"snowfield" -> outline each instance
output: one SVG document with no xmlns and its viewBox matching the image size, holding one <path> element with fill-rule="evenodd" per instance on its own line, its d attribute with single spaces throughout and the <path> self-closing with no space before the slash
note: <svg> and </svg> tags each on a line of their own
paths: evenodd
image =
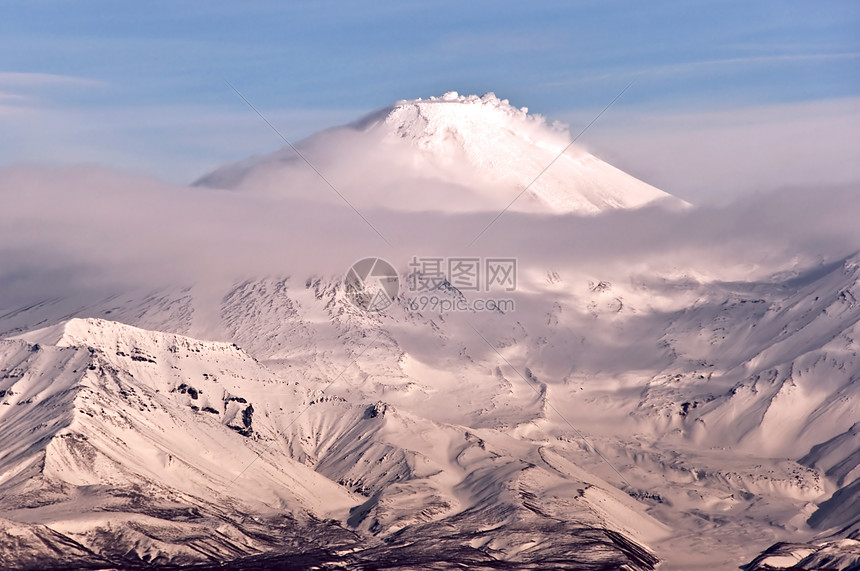
<svg viewBox="0 0 860 571">
<path fill-rule="evenodd" d="M 567 225 L 596 228 L 612 213 L 638 209 L 643 220 L 696 209 L 575 148 L 560 156 L 571 133 L 493 96 L 448 95 L 398 103 L 347 126 L 326 130 L 298 147 L 358 208 L 385 208 L 389 214 L 434 211 L 437 220 L 497 213 L 557 157 L 515 205 L 526 250 L 542 229 L 554 233 L 552 266 L 541 251 L 519 257 L 515 312 L 415 310 L 406 287 L 385 312 L 365 312 L 348 303 L 340 273 L 328 271 L 323 236 L 303 232 L 281 247 L 311 251 L 321 268 L 310 272 L 289 268 L 231 279 L 180 280 L 157 287 L 66 287 L 62 294 L 0 299 L 0 566 L 19 569 L 190 566 L 201 569 L 331 568 L 620 569 L 859 569 L 860 554 L 860 256 L 740 259 L 733 265 L 704 250 L 602 265 L 600 236 L 576 245 L 598 260 L 580 264 Z M 276 194 L 280 223 L 301 225 L 291 206 L 305 200 L 329 206 L 340 200 L 316 181 L 316 175 L 289 149 L 219 169 L 199 182 L 216 202 L 227 188 L 231 206 Z M 183 244 L 158 245 L 157 228 L 138 251 L 144 268 Z M 435 226 L 419 256 L 446 242 L 453 224 Z M 194 252 L 212 265 L 230 265 L 208 242 Z M 476 297 L 447 283 L 433 294 L 451 300 Z M 101 224 L 95 214 L 91 226 L 68 236 L 71 243 Z M 408 257 L 395 264 L 405 285 Z"/>
</svg>

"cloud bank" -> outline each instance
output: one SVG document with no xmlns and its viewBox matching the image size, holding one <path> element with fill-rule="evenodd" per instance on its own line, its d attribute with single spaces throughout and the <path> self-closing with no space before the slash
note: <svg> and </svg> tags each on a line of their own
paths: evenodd
<svg viewBox="0 0 860 571">
<path fill-rule="evenodd" d="M 860 250 L 860 195 L 855 187 L 814 188 L 800 187 L 744 197 L 730 204 L 671 211 L 658 207 L 615 211 L 596 216 L 559 215 L 507 212 L 471 247 L 467 245 L 499 210 L 472 212 L 365 210 L 361 213 L 394 245 L 389 247 L 347 206 L 335 203 L 195 187 L 183 187 L 97 168 L 20 167 L 0 170 L 0 308 L 6 310 L 81 290 L 104 291 L 128 288 L 153 288 L 276 276 L 341 275 L 353 261 L 370 255 L 387 258 L 403 270 L 414 255 L 458 256 L 462 255 L 517 256 L 524 271 L 539 274 L 551 270 L 570 275 L 617 276 L 664 272 L 717 280 L 767 279 L 772 274 L 835 260 Z M 318 181 L 310 194 L 332 192 Z"/>
</svg>

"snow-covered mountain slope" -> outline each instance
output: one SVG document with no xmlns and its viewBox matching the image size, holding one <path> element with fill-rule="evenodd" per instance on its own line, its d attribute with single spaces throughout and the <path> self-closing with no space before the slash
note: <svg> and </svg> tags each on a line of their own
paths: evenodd
<svg viewBox="0 0 860 571">
<path fill-rule="evenodd" d="M 541 296 L 534 296 L 536 282 L 524 284 L 517 312 L 445 313 L 410 310 L 407 293 L 384 313 L 367 314 L 347 303 L 338 280 L 268 279 L 237 284 L 222 295 L 217 307 L 206 310 L 191 288 L 151 295 L 120 309 L 115 299 L 87 306 L 96 314 L 130 321 L 156 319 L 162 328 L 184 330 L 209 327 L 211 336 L 243 348 L 260 360 L 228 368 L 255 367 L 264 372 L 239 376 L 300 383 L 284 410 L 315 399 L 314 395 L 334 379 L 325 396 L 294 422 L 258 399 L 260 385 L 220 388 L 187 383 L 209 396 L 226 390 L 253 403 L 255 432 L 249 440 L 222 422 L 221 428 L 253 451 L 259 437 L 272 444 L 259 464 L 299 462 L 342 487 L 356 502 L 340 525 L 370 537 L 398 537 L 409 546 L 456 520 L 460 533 L 442 552 L 483 529 L 478 522 L 530 517 L 514 490 L 568 490 L 538 510 L 562 509 L 564 495 L 598 482 L 603 494 L 618 486 L 645 504 L 649 514 L 680 532 L 652 535 L 639 507 L 613 507 L 600 524 L 655 549 L 670 569 L 729 568 L 750 560 L 767 545 L 788 538 L 802 543 L 851 525 L 855 514 L 856 456 L 851 423 L 860 395 L 852 389 L 853 352 L 849 343 L 858 318 L 847 296 L 858 283 L 854 258 L 786 280 L 746 283 L 589 280 L 581 284 L 560 276 L 543 283 Z M 155 365 L 146 361 L 172 341 L 121 340 L 162 335 L 109 325 L 110 336 L 88 321 L 75 321 L 24 336 L 49 351 L 52 345 L 102 347 L 116 367 L 132 366 L 135 379 Z M 486 553 L 516 559 L 516 525 L 489 533 Z M 781 401 L 783 391 L 824 387 L 818 400 Z M 565 517 L 588 522 L 599 510 L 593 506 Z M 188 409 L 181 412 L 207 422 L 227 418 Z M 790 379 L 763 373 L 782 368 L 793 373 Z M 774 428 L 764 417 L 785 409 Z M 536 484 L 521 478 L 531 470 L 540 475 Z M 595 446 L 622 475 L 623 479 L 594 452 Z M 504 360 L 474 333 L 482 331 Z M 585 429 L 587 442 L 565 422 Z M 764 391 L 763 379 L 775 379 L 776 387 Z"/>
<path fill-rule="evenodd" d="M 546 212 L 597 213 L 608 209 L 639 207 L 659 200 L 679 207 L 685 203 L 615 168 L 576 146 L 561 154 L 570 142 L 571 132 L 559 125 L 548 125 L 540 115 L 529 115 L 526 108 L 518 109 L 493 94 L 464 96 L 451 92 L 437 98 L 402 101 L 375 112 L 350 125 L 325 131 L 301 143 L 300 150 L 333 184 L 358 206 L 386 207 L 391 209 L 455 211 L 501 209 L 528 186 L 528 192 L 514 204 L 513 209 Z M 307 176 L 315 174 L 288 148 L 271 155 L 226 166 L 202 178 L 198 184 L 223 188 L 262 189 L 318 199 L 338 199 L 329 189 L 319 192 L 310 190 L 324 184 Z"/>
<path fill-rule="evenodd" d="M 823 470 L 827 477 L 839 487 L 832 497 L 820 505 L 819 509 L 811 516 L 809 523 L 817 529 L 828 530 L 851 537 L 860 538 L 860 423 L 855 423 L 847 431 L 813 447 L 809 454 L 801 459 L 801 463 Z"/>
<path fill-rule="evenodd" d="M 811 570 L 837 569 L 843 571 L 855 571 L 860 569 L 860 542 L 850 539 L 845 539 L 819 544 L 803 544 L 781 543 L 774 545 L 748 564 L 742 567 L 746 571 Z"/>
<path fill-rule="evenodd" d="M 36 568 L 52 565 L 106 567 L 196 563 L 250 568 L 330 566 L 618 569 L 733 569 L 750 560 L 760 567 L 804 560 L 851 565 L 860 507 L 858 350 L 860 257 L 843 258 L 855 242 L 818 253 L 833 237 L 816 229 L 809 251 L 773 247 L 772 204 L 735 219 L 715 210 L 636 208 L 673 200 L 575 148 L 560 156 L 571 134 L 494 97 L 448 96 L 398 103 L 351 125 L 322 132 L 300 144 L 301 152 L 392 239 L 391 257 L 406 284 L 407 258 L 416 255 L 518 255 L 517 291 L 500 292 L 516 309 L 446 311 L 404 289 L 386 311 L 369 313 L 352 305 L 344 292 L 342 258 L 367 246 L 348 223 L 368 229 L 291 149 L 221 169 L 201 182 L 242 191 L 162 188 L 130 218 L 123 213 L 149 186 L 120 177 L 75 177 L 77 192 L 67 192 L 56 176 L 13 175 L 8 187 L 39 195 L 6 215 L 8 242 L 0 258 L 0 510 L 0 565 Z M 557 158 L 481 245 L 485 252 L 455 251 Z M 438 302 L 467 302 L 481 296 L 446 283 L 428 294 Z M 713 242 L 752 224 L 724 250 Z M 62 193 L 38 194 L 45 184 L 62 186 Z M 731 247 L 752 249 L 734 260 Z"/>
<path fill-rule="evenodd" d="M 72 544 L 87 565 L 137 565 L 221 561 L 264 554 L 320 552 L 321 561 L 349 551 L 356 562 L 384 539 L 417 561 L 437 561 L 455 553 L 525 567 L 547 559 L 597 569 L 627 564 L 631 569 L 651 569 L 657 560 L 641 543 L 661 537 L 667 529 L 645 514 L 640 503 L 550 450 L 491 430 L 473 430 L 429 421 L 381 403 L 359 403 L 313 395 L 303 375 L 275 374 L 233 344 L 200 341 L 96 319 L 76 319 L 1 342 L 0 457 L 0 508 L 7 523 L 0 541 L 18 545 L 3 562 L 10 567 L 63 562 L 54 552 Z"/>
<path fill-rule="evenodd" d="M 174 335 L 148 332 L 99 320 L 75 320 L 31 334 L 38 344 L 13 339 L 2 343 L 2 460 L 3 513 L 17 523 L 45 526 L 109 560 L 136 562 L 189 562 L 225 554 L 248 555 L 270 550 L 306 522 L 327 535 L 349 539 L 352 535 L 336 526 L 318 523 L 323 517 L 343 515 L 356 500 L 349 492 L 301 464 L 283 458 L 258 460 L 253 471 L 231 484 L 243 466 L 254 457 L 246 442 L 272 439 L 272 427 L 259 419 L 283 408 L 295 409 L 306 397 L 299 386 L 284 383 L 243 352 L 228 344 L 199 342 Z M 255 513 L 267 521 L 245 523 L 241 513 Z"/>
</svg>

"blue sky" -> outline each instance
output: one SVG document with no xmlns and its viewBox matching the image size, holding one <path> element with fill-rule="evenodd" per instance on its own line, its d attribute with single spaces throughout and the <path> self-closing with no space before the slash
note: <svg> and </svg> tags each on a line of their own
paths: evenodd
<svg viewBox="0 0 860 571">
<path fill-rule="evenodd" d="M 797 110 L 814 121 L 825 107 L 828 121 L 846 113 L 847 127 L 856 127 L 857 98 L 860 94 L 860 3 L 847 1 L 641 2 L 602 1 L 523 3 L 501 2 L 200 2 L 12 1 L 0 6 L 0 166 L 21 161 L 48 163 L 97 163 L 151 174 L 173 181 L 190 180 L 220 163 L 279 147 L 279 142 L 223 82 L 227 78 L 293 140 L 400 99 L 438 95 L 448 90 L 480 94 L 491 90 L 515 104 L 575 126 L 606 104 L 632 79 L 635 84 L 583 141 L 635 172 L 655 161 L 634 156 L 645 133 L 625 130 L 619 119 L 646 129 L 648 116 L 664 119 L 654 138 L 664 141 L 684 125 L 695 131 L 721 113 L 738 112 L 725 122 L 742 123 L 752 110 Z M 649 175 L 682 186 L 684 181 L 667 178 L 668 163 Z"/>
</svg>

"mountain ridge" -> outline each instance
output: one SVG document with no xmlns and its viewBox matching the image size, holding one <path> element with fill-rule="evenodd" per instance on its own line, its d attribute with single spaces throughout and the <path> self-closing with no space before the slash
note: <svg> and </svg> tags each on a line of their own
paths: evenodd
<svg viewBox="0 0 860 571">
<path fill-rule="evenodd" d="M 403 536 L 419 528 L 432 535 L 459 522 L 460 538 L 481 537 L 489 521 L 499 527 L 485 539 L 499 558 L 529 565 L 559 550 L 570 553 L 590 551 L 592 560 L 625 561 L 637 569 L 652 569 L 656 558 L 644 547 L 634 559 L 626 555 L 638 536 L 653 537 L 656 524 L 632 499 L 579 468 L 543 467 L 510 455 L 510 438 L 486 433 L 481 438 L 460 427 L 432 423 L 384 404 L 350 404 L 340 398 L 314 395 L 272 373 L 233 344 L 196 341 L 182 336 L 153 332 L 99 319 L 77 319 L 0 343 L 3 396 L 0 423 L 17 423 L 19 429 L 0 438 L 6 454 L 0 458 L 3 514 L 17 519 L 52 549 L 60 545 L 39 530 L 49 530 L 99 556 L 80 556 L 94 566 L 102 560 L 129 565 L 200 563 L 278 553 L 277 534 L 313 529 L 331 557 L 332 544 L 347 542 L 355 532 L 374 546 L 374 537 Z M 525 552 L 519 547 L 526 520 L 542 526 L 550 509 L 569 514 L 559 521 L 575 519 L 578 539 L 536 546 Z M 527 490 L 545 487 L 548 477 L 557 485 L 577 486 L 584 476 L 594 488 L 581 502 L 546 504 Z M 288 518 L 261 537 L 244 528 L 249 513 L 264 526 L 273 526 L 273 518 Z M 21 432 L 29 434 L 26 459 L 9 455 L 8 439 L 19 440 Z M 206 521 L 219 517 L 218 536 L 204 532 Z M 48 433 L 33 433 L 30 427 L 39 420 Z M 409 436 L 412 428 L 427 436 Z M 54 557 L 44 551 L 42 563 Z M 310 544 L 292 549 L 311 550 Z"/>
</svg>

